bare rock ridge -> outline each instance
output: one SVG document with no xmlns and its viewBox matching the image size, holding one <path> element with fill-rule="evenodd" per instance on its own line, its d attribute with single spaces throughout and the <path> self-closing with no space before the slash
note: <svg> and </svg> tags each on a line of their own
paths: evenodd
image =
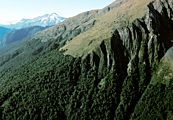
<svg viewBox="0 0 173 120">
<path fill-rule="evenodd" d="M 172 49 L 173 43 L 173 1 L 169 0 L 157 0 L 153 1 L 147 0 L 142 1 L 134 0 L 118 0 L 101 10 L 97 10 L 86 12 L 74 17 L 68 19 L 59 25 L 50 28 L 38 33 L 31 39 L 18 46 L 13 46 L 9 48 L 7 53 L 0 54 L 0 117 L 3 120 L 12 119 L 21 120 L 26 119 L 30 120 L 45 119 L 52 120 L 56 119 L 65 120 L 127 120 L 173 120 L 173 71 L 172 67 L 173 55 Z"/>
</svg>

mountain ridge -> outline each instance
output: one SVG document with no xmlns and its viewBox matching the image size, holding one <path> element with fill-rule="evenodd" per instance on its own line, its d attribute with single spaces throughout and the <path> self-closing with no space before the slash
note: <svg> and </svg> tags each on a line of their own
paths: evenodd
<svg viewBox="0 0 173 120">
<path fill-rule="evenodd" d="M 33 35 L 37 32 L 41 31 L 49 27 L 57 24 L 65 20 L 65 18 L 61 17 L 57 14 L 55 13 L 51 13 L 53 14 L 46 14 L 42 16 L 38 16 L 38 17 L 31 19 L 23 19 L 20 21 L 14 24 L 8 25 L 0 25 L 3 27 L 0 27 L 5 29 L 1 29 L 0 37 L 1 39 L 0 46 L 8 45 L 6 44 L 11 42 L 23 40 L 26 37 Z M 22 30 L 24 32 L 22 33 Z M 25 35 L 21 35 L 23 34 L 24 34 Z M 2 31 L 3 30 L 5 31 Z M 9 31 L 6 31 L 7 30 Z M 31 31 L 28 31 L 29 30 Z M 18 37 L 15 37 L 16 36 Z"/>
<path fill-rule="evenodd" d="M 109 6 L 116 6 L 106 14 L 100 17 L 98 20 L 100 23 L 98 23 L 98 26 L 94 27 L 95 28 L 88 31 L 83 34 L 81 34 L 75 38 L 67 44 L 60 49 L 64 50 L 62 49 L 68 50 L 64 53 L 67 54 L 74 55 L 74 56 L 78 55 L 82 57 L 83 53 L 90 52 L 93 50 L 94 46 L 100 44 L 103 39 L 108 39 L 111 37 L 112 33 L 114 30 L 114 28 L 117 28 L 128 24 L 128 21 L 131 22 L 137 18 L 139 17 L 140 18 L 146 12 L 147 8 L 147 4 L 149 4 L 150 0 L 145 0 L 141 2 L 135 2 L 132 0 L 125 0 L 121 1 L 121 0 L 118 2 L 116 1 L 112 4 L 106 7 L 107 8 L 111 7 Z M 81 39 L 86 39 L 86 43 L 83 44 L 85 45 L 88 45 L 91 41 L 93 46 L 89 47 L 87 46 L 87 47 L 82 45 L 80 40 L 83 40 Z M 105 29 L 103 28 L 108 27 L 108 29 Z M 76 43 L 80 44 L 76 46 Z M 86 50 L 85 50 L 82 48 L 86 48 Z M 98 38 L 102 38 L 102 40 L 100 39 Z M 94 42 L 92 41 L 93 39 L 94 41 Z M 133 8 L 138 8 L 136 9 Z M 104 12 L 104 9 L 103 10 Z M 124 14 L 125 13 L 127 14 Z M 101 27 L 100 25 L 101 24 Z"/>
<path fill-rule="evenodd" d="M 65 18 L 60 16 L 59 15 L 55 13 L 50 13 L 52 14 L 47 14 L 40 16 L 30 19 L 23 19 L 20 21 L 14 24 L 7 25 L 3 25 L 4 27 L 12 29 L 18 29 L 30 27 L 37 26 L 45 27 L 52 26 L 61 22 L 65 20 Z"/>
</svg>

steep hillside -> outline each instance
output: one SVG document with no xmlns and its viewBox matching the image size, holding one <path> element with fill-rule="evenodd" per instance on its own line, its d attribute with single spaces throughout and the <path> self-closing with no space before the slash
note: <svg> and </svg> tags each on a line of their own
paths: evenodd
<svg viewBox="0 0 173 120">
<path fill-rule="evenodd" d="M 172 120 L 173 118 L 173 56 L 173 33 L 173 1 L 169 0 L 154 0 L 156 1 L 145 0 L 141 1 L 137 0 L 119 0 L 114 2 L 110 5 L 100 10 L 89 11 L 68 19 L 58 25 L 45 30 L 38 33 L 31 38 L 16 45 L 12 45 L 0 52 L 0 118 L 3 120 L 53 120 L 57 119 L 64 120 L 138 120 Z"/>
<path fill-rule="evenodd" d="M 99 32 L 102 28 L 97 31 L 93 30 L 99 27 L 102 27 L 102 25 L 106 26 L 106 27 L 106 29 L 104 29 L 106 32 L 105 36 L 108 36 L 107 34 L 109 34 L 109 37 L 111 36 L 110 34 L 113 34 L 109 31 L 114 31 L 114 26 L 109 25 L 109 26 L 104 25 L 106 24 L 105 23 L 109 23 L 107 22 L 104 23 L 105 20 L 106 21 L 105 16 L 104 21 L 102 20 L 102 16 L 103 17 L 115 8 L 115 9 L 120 5 L 127 2 L 127 0 L 117 0 L 110 5 L 100 10 L 94 10 L 85 12 L 73 17 L 67 19 L 63 22 L 56 26 L 39 33 L 35 37 L 35 39 L 40 39 L 44 42 L 45 42 L 49 40 L 55 41 L 56 39 L 62 45 L 60 46 L 65 46 L 63 45 L 69 43 L 69 41 L 74 41 L 73 39 L 79 38 L 77 37 L 83 35 L 84 35 L 89 31 L 94 32 L 92 33 L 93 35 L 96 31 L 97 32 L 99 33 L 93 36 L 97 36 L 96 37 L 100 35 L 100 34 L 104 35 L 104 33 L 102 33 L 102 31 Z M 89 41 L 87 40 L 90 39 L 90 35 L 89 33 L 85 41 Z M 61 50 L 65 50 L 67 48 L 61 48 Z M 77 55 L 77 51 L 75 51 L 74 54 L 76 53 Z M 112 18 L 110 20 L 114 21 Z M 76 48 L 78 47 L 80 46 L 76 46 Z M 94 41 L 97 42 L 98 40 Z M 110 23 L 110 24 L 114 25 L 111 23 Z M 80 39 L 83 40 L 83 38 Z M 75 50 L 70 50 L 73 51 Z M 102 22 L 100 22 L 101 20 Z M 89 47 L 88 45 L 87 47 Z"/>
<path fill-rule="evenodd" d="M 151 78 L 151 81 L 148 86 L 146 90 L 143 94 L 136 106 L 133 113 L 131 118 L 132 120 L 141 119 L 153 119 L 155 118 L 165 120 L 172 120 L 173 118 L 173 98 L 172 94 L 173 86 L 173 65 L 172 67 L 173 61 L 172 57 L 173 53 L 173 48 L 170 48 L 162 59 L 159 65 Z"/>
<path fill-rule="evenodd" d="M 137 18 L 141 18 L 147 12 L 147 4 L 149 4 L 150 0 L 137 1 L 135 0 L 117 0 L 117 1 L 103 9 L 99 11 L 100 13 L 106 13 L 104 14 L 103 14 L 98 18 L 95 20 L 97 21 L 94 27 L 86 32 L 76 37 L 70 42 L 63 47 L 62 50 L 66 50 L 65 54 L 69 54 L 73 56 L 81 56 L 84 54 L 89 53 L 95 49 L 95 46 L 98 46 L 101 42 L 102 40 L 106 39 L 110 39 L 114 30 L 122 26 L 126 26 Z M 108 8 L 108 12 L 104 12 L 106 8 L 107 10 Z M 85 41 L 82 40 L 86 39 L 85 40 Z"/>
</svg>

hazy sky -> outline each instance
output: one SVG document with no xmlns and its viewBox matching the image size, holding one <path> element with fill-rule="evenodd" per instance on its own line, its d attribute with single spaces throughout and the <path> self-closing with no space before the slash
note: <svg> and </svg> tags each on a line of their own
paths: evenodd
<svg viewBox="0 0 173 120">
<path fill-rule="evenodd" d="M 32 18 L 46 14 L 52 13 L 56 13 L 64 17 L 70 17 L 82 12 L 93 9 L 97 9 L 102 8 L 114 1 L 112 0 L 0 0 L 0 23 L 2 24 L 13 23 L 14 21 L 18 21 L 22 19 L 23 18 Z"/>
</svg>

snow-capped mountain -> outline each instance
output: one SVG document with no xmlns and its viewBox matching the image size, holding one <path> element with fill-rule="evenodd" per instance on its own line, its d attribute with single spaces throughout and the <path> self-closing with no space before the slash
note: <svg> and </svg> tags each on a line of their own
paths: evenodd
<svg viewBox="0 0 173 120">
<path fill-rule="evenodd" d="M 42 16 L 37 17 L 32 19 L 23 19 L 20 21 L 14 24 L 8 25 L 6 27 L 14 29 L 18 29 L 30 27 L 35 26 L 41 26 L 43 27 L 52 26 L 61 22 L 65 20 L 65 18 L 58 15 L 59 14 L 53 13 L 51 14 L 46 14 Z"/>
</svg>

